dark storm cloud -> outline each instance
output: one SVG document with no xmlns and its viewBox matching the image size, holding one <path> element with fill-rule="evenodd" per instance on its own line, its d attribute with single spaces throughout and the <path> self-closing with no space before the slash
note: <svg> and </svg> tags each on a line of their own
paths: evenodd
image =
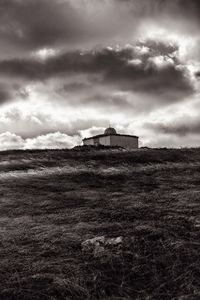
<svg viewBox="0 0 200 300">
<path fill-rule="evenodd" d="M 200 78 L 200 71 L 199 71 L 195 73 L 195 76 L 198 78 Z"/>
<path fill-rule="evenodd" d="M 28 95 L 26 91 L 22 89 L 20 85 L 16 84 L 10 84 L 3 82 L 4 83 L 0 83 L 0 105 L 3 104 L 7 103 L 5 102 L 16 100 L 17 95 L 18 96 L 20 96 L 24 99 L 28 97 Z"/>
<path fill-rule="evenodd" d="M 174 20 L 181 19 L 192 23 L 198 21 L 199 23 L 200 9 L 199 1 L 191 0 L 126 0 L 102 0 L 100 4 L 98 0 L 92 0 L 84 1 L 78 0 L 74 1 L 70 0 L 0 0 L 0 31 L 1 55 L 9 53 L 13 57 L 17 51 L 19 55 L 21 50 L 24 54 L 40 48 L 47 47 L 59 48 L 62 45 L 68 46 L 82 43 L 92 41 L 94 47 L 95 43 L 103 42 L 103 37 L 108 37 L 107 42 L 114 39 L 116 42 L 116 35 L 121 41 L 125 36 L 132 37 L 142 22 L 146 22 L 147 18 L 157 19 L 169 17 Z M 181 23 L 185 30 L 188 26 Z M 172 23 L 168 20 L 169 25 Z"/>
<path fill-rule="evenodd" d="M 190 16 L 194 18 L 195 16 L 197 21 L 198 20 L 199 22 L 200 10 L 200 4 L 199 0 L 175 0 L 174 3 L 175 8 L 176 8 L 174 13 L 182 15 L 182 17 Z M 162 2 L 165 2 L 167 6 L 167 3 L 168 1 L 166 0 Z M 185 13 L 184 14 L 184 15 L 181 14 Z M 173 5 L 172 7 L 174 8 Z"/>
<path fill-rule="evenodd" d="M 74 92 L 76 93 L 77 91 L 81 92 L 79 91 L 87 91 L 87 90 L 92 88 L 92 84 L 80 82 L 73 82 L 71 83 L 66 83 L 58 90 L 57 91 L 58 93 L 62 93 L 64 94 L 69 92 L 73 93 Z"/>
<path fill-rule="evenodd" d="M 0 40 L 4 42 L 3 46 L 11 45 L 13 44 L 16 48 L 32 49 L 45 46 L 52 46 L 62 41 L 73 40 L 75 38 L 81 39 L 82 33 L 80 22 L 81 18 L 79 15 L 78 11 L 73 8 L 69 1 L 35 0 L 0 0 Z"/>
<path fill-rule="evenodd" d="M 11 96 L 9 92 L 10 91 L 5 90 L 4 88 L 0 87 L 0 104 L 1 104 L 8 101 L 9 100 Z"/>
<path fill-rule="evenodd" d="M 149 123 L 144 126 L 149 129 L 153 129 L 154 132 L 161 133 L 169 135 L 173 134 L 173 135 L 181 137 L 186 136 L 193 134 L 200 134 L 200 124 L 199 117 L 196 117 L 192 118 L 188 116 L 185 116 L 185 118 L 176 122 L 173 122 L 173 124 L 167 123 L 169 124 L 157 123 Z"/>
<path fill-rule="evenodd" d="M 177 47 L 159 42 L 155 42 L 151 40 L 144 43 L 139 43 L 136 47 L 130 45 L 120 49 L 106 48 L 93 51 L 81 52 L 77 51 L 73 52 L 69 52 L 51 57 L 44 61 L 35 59 L 17 59 L 0 61 L 0 75 L 16 78 L 21 77 L 28 81 L 29 80 L 37 81 L 67 76 L 71 76 L 74 74 L 83 74 L 90 77 L 90 85 L 94 81 L 95 84 L 111 86 L 123 91 L 132 91 L 155 94 L 164 96 L 170 100 L 173 100 L 193 93 L 193 87 L 186 69 L 176 56 Z M 71 86 L 64 86 L 65 90 L 83 89 L 86 84 L 80 83 L 81 87 L 76 83 L 71 83 Z M 142 51 L 145 47 L 146 51 Z M 158 58 L 158 63 L 155 62 Z"/>
<path fill-rule="evenodd" d="M 199 34 L 200 18 L 200 4 L 199 0 L 172 0 L 174 1 L 166 0 L 122 0 L 118 0 L 118 2 L 128 7 L 133 17 L 138 17 L 140 21 L 138 22 L 138 26 L 148 23 L 149 21 L 155 23 L 159 28 L 163 27 L 171 30 L 174 32 L 178 32 L 184 34 L 188 33 L 192 35 Z"/>
<path fill-rule="evenodd" d="M 0 30 L 1 56 L 15 56 L 17 52 L 19 56 L 25 55 L 32 51 L 46 47 L 57 48 L 68 47 L 72 48 L 83 43 L 94 45 L 112 39 L 117 36 L 122 38 L 121 34 L 125 36 L 127 32 L 132 34 L 137 26 L 130 13 L 129 9 L 113 0 L 102 0 L 101 3 L 97 0 L 88 1 L 76 0 L 77 1 L 69 0 L 0 0 Z M 133 28 L 133 22 L 135 25 Z"/>
<path fill-rule="evenodd" d="M 128 111 L 129 110 L 133 107 L 133 103 L 129 103 L 127 95 L 121 94 L 116 94 L 112 95 L 108 93 L 106 94 L 105 92 L 101 91 L 101 93 L 95 93 L 91 95 L 87 96 L 82 99 L 79 99 L 79 106 L 80 104 L 89 105 L 95 105 L 96 109 L 97 107 L 99 111 L 104 111 L 106 105 L 106 109 L 108 113 L 109 110 L 111 113 L 115 111 L 117 112 L 122 106 L 123 104 L 123 109 Z"/>
<path fill-rule="evenodd" d="M 143 16 L 146 15 L 154 16 L 161 13 L 171 14 L 173 15 L 180 16 L 184 17 L 185 15 L 190 16 L 198 16 L 200 13 L 200 5 L 199 0 L 175 0 L 171 1 L 167 0 L 147 0 L 149 1 L 143 0 L 118 0 L 118 2 L 126 4 L 130 4 L 133 10 L 133 12 L 136 12 Z"/>
</svg>

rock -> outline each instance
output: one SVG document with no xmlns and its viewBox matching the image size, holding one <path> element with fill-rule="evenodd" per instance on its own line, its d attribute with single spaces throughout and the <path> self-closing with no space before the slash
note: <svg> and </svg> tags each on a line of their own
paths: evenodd
<svg viewBox="0 0 200 300">
<path fill-rule="evenodd" d="M 112 238 L 105 238 L 105 236 L 101 236 L 86 240 L 81 244 L 82 250 L 83 252 L 87 254 L 91 254 L 95 257 L 98 257 L 103 256 L 119 249 L 119 247 L 122 243 L 123 239 L 122 237 Z"/>
<path fill-rule="evenodd" d="M 106 244 L 111 245 L 117 245 L 122 243 L 122 237 L 120 236 L 121 237 L 114 238 L 110 238 L 106 240 Z"/>
<path fill-rule="evenodd" d="M 105 255 L 105 250 L 106 252 L 105 248 L 99 245 L 96 245 L 94 249 L 93 255 L 95 256 L 93 257 L 100 257 Z"/>
</svg>

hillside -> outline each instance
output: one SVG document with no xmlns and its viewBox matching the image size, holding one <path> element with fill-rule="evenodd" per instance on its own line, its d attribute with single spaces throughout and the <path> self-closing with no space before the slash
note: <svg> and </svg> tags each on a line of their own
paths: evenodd
<svg viewBox="0 0 200 300">
<path fill-rule="evenodd" d="M 10 300 L 14 299 L 25 300 L 95 300 L 162 299 L 200 299 L 200 149 L 183 149 L 179 150 L 167 149 L 142 149 L 131 151 L 102 149 L 98 150 L 77 148 L 73 150 L 15 151 L 0 152 L 0 299 Z"/>
</svg>

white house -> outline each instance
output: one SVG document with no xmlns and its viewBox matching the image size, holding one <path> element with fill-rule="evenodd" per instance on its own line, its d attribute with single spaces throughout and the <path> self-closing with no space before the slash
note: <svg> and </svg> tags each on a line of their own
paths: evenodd
<svg viewBox="0 0 200 300">
<path fill-rule="evenodd" d="M 110 127 L 105 130 L 104 134 L 102 134 L 83 139 L 83 144 L 86 145 L 92 145 L 96 146 L 100 145 L 109 146 L 118 146 L 130 149 L 138 148 L 139 137 L 132 135 L 121 134 L 117 134 L 116 130 L 114 128 Z"/>
</svg>

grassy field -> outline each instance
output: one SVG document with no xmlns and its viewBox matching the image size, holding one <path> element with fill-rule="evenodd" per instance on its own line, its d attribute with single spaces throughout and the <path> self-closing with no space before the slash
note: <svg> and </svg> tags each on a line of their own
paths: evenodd
<svg viewBox="0 0 200 300">
<path fill-rule="evenodd" d="M 4 300 L 58 300 L 94 300 L 98 299 L 111 300 L 146 299 L 150 300 L 171 299 L 177 300 L 200 299 L 200 149 L 182 149 L 178 150 L 162 149 L 140 149 L 135 151 L 80 149 L 71 150 L 31 151 L 9 151 L 0 153 L 0 299 Z"/>
</svg>

